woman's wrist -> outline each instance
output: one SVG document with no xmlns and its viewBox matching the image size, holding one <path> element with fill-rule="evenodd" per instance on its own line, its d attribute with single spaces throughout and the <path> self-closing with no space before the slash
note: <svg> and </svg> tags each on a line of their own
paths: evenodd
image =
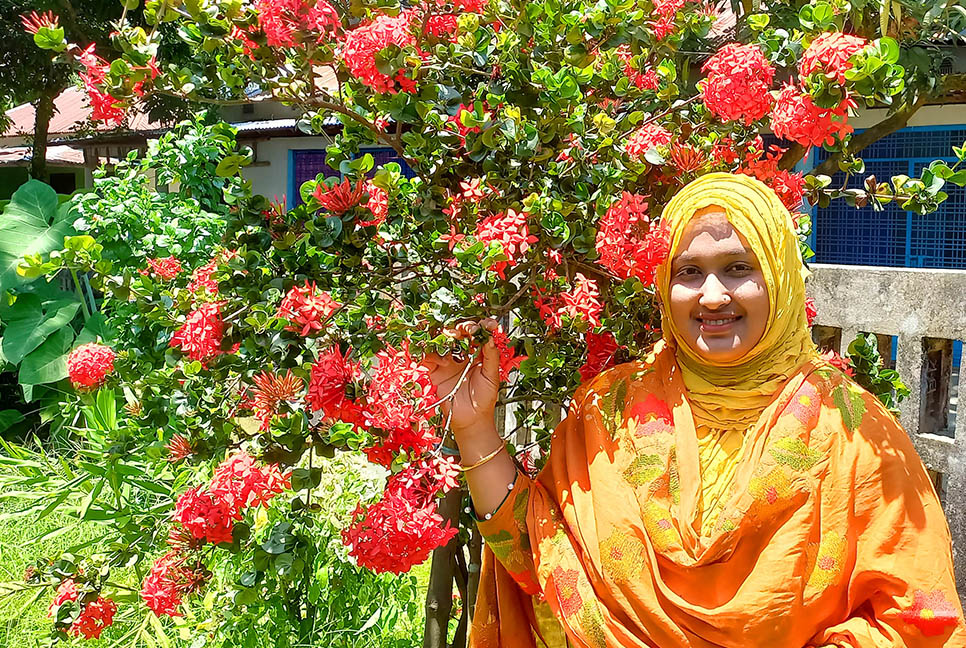
<svg viewBox="0 0 966 648">
<path fill-rule="evenodd" d="M 496 429 L 495 420 L 482 420 L 472 426 L 460 429 L 453 429 L 454 437 L 459 450 L 462 461 L 465 465 L 469 465 L 490 454 L 502 445 L 503 441 Z"/>
</svg>

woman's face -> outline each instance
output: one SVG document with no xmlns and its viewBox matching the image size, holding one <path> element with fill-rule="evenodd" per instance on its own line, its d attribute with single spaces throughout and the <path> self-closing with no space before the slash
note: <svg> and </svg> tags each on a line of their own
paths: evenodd
<svg viewBox="0 0 966 648">
<path fill-rule="evenodd" d="M 766 285 L 759 262 L 746 240 L 728 221 L 722 207 L 712 206 L 698 211 L 685 228 L 676 255 L 671 261 L 669 314 L 686 343 L 701 357 L 710 363 L 731 362 L 739 359 L 751 350 L 764 335 L 769 311 L 769 301 Z"/>
</svg>

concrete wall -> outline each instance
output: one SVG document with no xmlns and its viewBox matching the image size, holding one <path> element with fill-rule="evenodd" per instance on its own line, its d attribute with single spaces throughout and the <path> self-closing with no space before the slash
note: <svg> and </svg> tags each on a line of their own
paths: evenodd
<svg viewBox="0 0 966 648">
<path fill-rule="evenodd" d="M 962 596 L 966 597 L 966 479 L 966 413 L 961 410 L 966 401 L 966 380 L 958 380 L 958 410 L 954 428 L 936 432 L 936 418 L 945 420 L 945 411 L 936 412 L 937 405 L 945 409 L 949 406 L 952 340 L 966 340 L 966 270 L 941 270 L 813 264 L 807 292 L 815 300 L 818 312 L 817 325 L 841 329 L 841 353 L 859 332 L 897 336 L 896 368 L 912 393 L 901 405 L 900 421 L 912 439 L 927 468 L 939 474 L 944 508 L 953 537 L 953 550 L 957 571 L 957 585 Z M 932 369 L 927 371 L 927 356 L 932 362 Z"/>
</svg>

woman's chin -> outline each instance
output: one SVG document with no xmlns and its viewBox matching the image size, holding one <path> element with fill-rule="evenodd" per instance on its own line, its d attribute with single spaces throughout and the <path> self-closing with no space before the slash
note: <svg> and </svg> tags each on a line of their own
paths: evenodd
<svg viewBox="0 0 966 648">
<path fill-rule="evenodd" d="M 694 348 L 702 359 L 710 363 L 731 362 L 741 357 L 744 353 L 738 340 L 726 340 L 718 339 L 706 340 L 699 338 Z"/>
</svg>

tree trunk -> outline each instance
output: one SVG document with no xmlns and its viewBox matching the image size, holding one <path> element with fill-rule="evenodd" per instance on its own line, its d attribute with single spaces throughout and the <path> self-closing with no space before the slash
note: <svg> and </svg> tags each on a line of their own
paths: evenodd
<svg viewBox="0 0 966 648">
<path fill-rule="evenodd" d="M 454 574 L 456 578 L 456 583 L 463 603 L 458 625 L 456 629 L 453 641 L 449 648 L 466 648 L 467 644 L 467 635 L 469 618 L 468 595 L 468 573 L 465 556 L 463 552 L 463 548 L 461 545 L 454 554 L 455 565 Z"/>
<path fill-rule="evenodd" d="M 37 101 L 35 116 L 35 121 L 30 174 L 32 178 L 49 182 L 49 174 L 46 163 L 48 130 L 50 121 L 54 111 L 54 100 L 61 92 L 61 88 L 47 88 Z"/>
<path fill-rule="evenodd" d="M 452 605 L 455 559 L 455 552 L 460 550 L 458 535 L 453 537 L 447 545 L 433 550 L 432 565 L 425 606 L 426 616 L 424 633 L 423 648 L 447 648 L 448 626 Z M 462 492 L 459 488 L 450 490 L 439 502 L 438 509 L 441 517 L 455 527 L 459 525 L 459 510 L 462 500 Z"/>
</svg>

